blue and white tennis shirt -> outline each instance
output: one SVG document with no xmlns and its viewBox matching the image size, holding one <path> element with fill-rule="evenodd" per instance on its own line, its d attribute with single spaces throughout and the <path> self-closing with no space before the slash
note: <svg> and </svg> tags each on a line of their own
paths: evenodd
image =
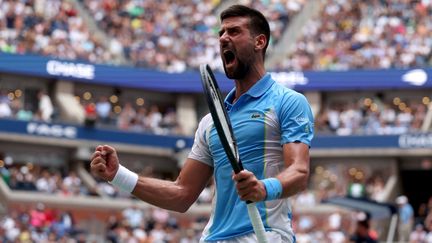
<svg viewBox="0 0 432 243">
<path fill-rule="evenodd" d="M 306 99 L 303 95 L 296 92 L 277 83 L 272 79 L 270 74 L 266 74 L 263 78 L 256 83 L 248 92 L 244 94 L 233 104 L 235 89 L 226 96 L 225 103 L 239 149 L 240 157 L 244 168 L 254 173 L 258 179 L 273 177 L 280 173 L 284 168 L 282 145 L 287 143 L 299 141 L 310 146 L 313 135 L 313 117 L 311 109 Z M 228 239 L 252 233 L 253 229 L 249 219 L 245 202 L 240 200 L 235 188 L 232 178 L 232 169 L 218 136 L 210 114 L 207 114 L 200 122 L 195 137 L 194 144 L 188 157 L 202 162 L 214 167 L 215 193 L 212 204 L 213 208 L 209 221 L 203 233 L 202 240 L 208 242 Z M 257 206 L 266 230 L 276 231 L 281 234 L 287 239 L 293 239 L 294 235 L 291 225 L 291 207 L 288 199 L 281 199 L 272 201 L 258 202 Z"/>
</svg>

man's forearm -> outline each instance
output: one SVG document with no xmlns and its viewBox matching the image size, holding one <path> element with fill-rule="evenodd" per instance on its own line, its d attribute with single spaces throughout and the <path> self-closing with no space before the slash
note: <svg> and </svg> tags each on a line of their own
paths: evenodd
<svg viewBox="0 0 432 243">
<path fill-rule="evenodd" d="M 139 177 L 137 184 L 132 192 L 133 195 L 146 202 L 156 206 L 162 208 L 179 212 L 186 212 L 196 199 L 190 196 L 185 187 L 178 184 L 177 181 L 169 181 L 152 178 L 144 177 Z"/>
<path fill-rule="evenodd" d="M 285 198 L 294 195 L 301 191 L 305 190 L 307 187 L 308 180 L 309 174 L 309 169 L 304 167 L 292 165 L 284 171 L 275 177 L 279 179 L 282 185 L 283 190 L 281 198 Z"/>
</svg>

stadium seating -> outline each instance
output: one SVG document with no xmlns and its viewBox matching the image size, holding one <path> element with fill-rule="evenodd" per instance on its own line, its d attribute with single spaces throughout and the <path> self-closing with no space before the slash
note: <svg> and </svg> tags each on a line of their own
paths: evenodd
<svg viewBox="0 0 432 243">
<path fill-rule="evenodd" d="M 430 66 L 432 62 L 431 34 L 432 28 L 428 20 L 432 10 L 432 5 L 426 1 L 376 1 L 369 3 L 358 1 L 342 1 L 330 0 L 325 4 L 317 17 L 309 21 L 302 31 L 303 36 L 297 42 L 293 52 L 277 65 L 277 69 L 306 70 L 338 70 L 361 69 L 377 69 L 423 67 Z"/>
<path fill-rule="evenodd" d="M 420 131 L 426 114 L 428 102 L 421 103 L 420 97 L 416 101 L 414 98 L 402 101 L 396 96 L 393 101 L 384 102 L 378 98 L 374 99 L 365 96 L 356 102 L 351 102 L 323 104 L 321 111 L 316 115 L 316 130 L 317 134 L 335 134 L 343 136 L 352 135 L 394 135 Z"/>
<path fill-rule="evenodd" d="M 42 1 L 38 0 L 30 2 L 22 1 L 11 1 L 10 0 L 0 2 L 0 51 L 9 53 L 24 54 L 35 54 L 54 57 L 68 60 L 84 60 L 97 63 L 110 63 L 115 59 L 115 55 L 103 45 L 102 40 L 98 39 L 93 36 L 84 20 L 77 13 L 77 11 L 70 2 L 60 1 Z"/>
</svg>

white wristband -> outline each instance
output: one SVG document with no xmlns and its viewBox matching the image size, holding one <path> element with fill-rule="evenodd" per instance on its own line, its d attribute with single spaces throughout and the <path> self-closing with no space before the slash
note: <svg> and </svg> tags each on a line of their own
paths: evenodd
<svg viewBox="0 0 432 243">
<path fill-rule="evenodd" d="M 109 183 L 119 188 L 124 191 L 131 193 L 135 187 L 138 181 L 138 175 L 125 167 L 119 164 L 119 168 L 115 176 L 111 182 Z"/>
</svg>

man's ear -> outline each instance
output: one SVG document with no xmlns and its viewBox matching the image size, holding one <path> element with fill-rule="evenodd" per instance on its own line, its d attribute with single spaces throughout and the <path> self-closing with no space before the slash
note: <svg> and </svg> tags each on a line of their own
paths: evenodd
<svg viewBox="0 0 432 243">
<path fill-rule="evenodd" d="M 263 50 L 265 47 L 268 41 L 265 35 L 264 34 L 260 34 L 255 37 L 255 50 Z"/>
</svg>

